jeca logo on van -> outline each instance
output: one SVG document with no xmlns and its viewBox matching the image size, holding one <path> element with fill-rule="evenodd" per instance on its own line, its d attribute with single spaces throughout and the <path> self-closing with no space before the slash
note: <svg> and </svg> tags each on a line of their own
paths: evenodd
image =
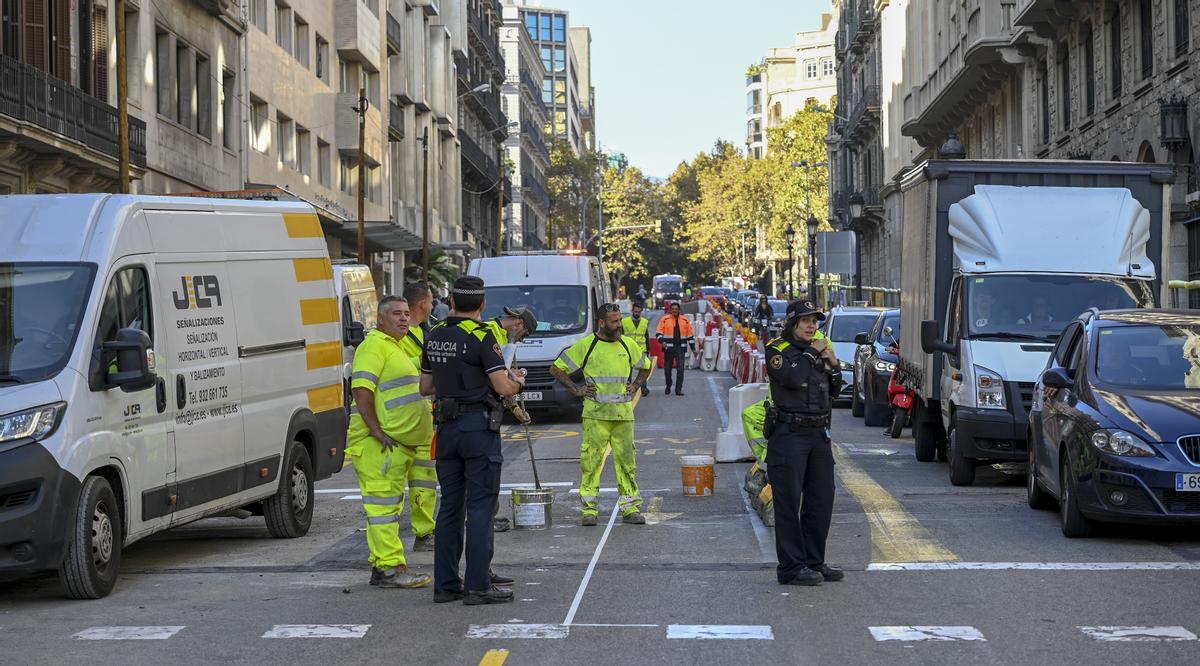
<svg viewBox="0 0 1200 666">
<path fill-rule="evenodd" d="M 181 292 L 171 292 L 176 309 L 182 310 L 213 307 L 222 305 L 219 283 L 216 275 L 198 275 L 196 276 L 181 276 Z"/>
</svg>

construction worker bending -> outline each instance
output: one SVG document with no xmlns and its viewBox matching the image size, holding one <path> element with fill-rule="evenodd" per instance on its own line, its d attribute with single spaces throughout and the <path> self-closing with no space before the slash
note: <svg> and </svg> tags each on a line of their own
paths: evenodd
<svg viewBox="0 0 1200 666">
<path fill-rule="evenodd" d="M 634 398 L 644 385 L 650 371 L 650 360 L 634 340 L 623 335 L 620 308 L 612 302 L 600 307 L 601 318 L 597 333 L 584 338 L 562 352 L 549 372 L 576 397 L 584 398 L 580 496 L 582 504 L 582 526 L 597 525 L 599 485 L 607 448 L 612 447 L 619 494 L 618 505 L 624 523 L 646 524 L 640 509 L 642 501 L 636 479 L 636 453 L 634 447 Z M 635 378 L 630 379 L 633 369 L 638 371 Z"/>
<path fill-rule="evenodd" d="M 400 344 L 410 329 L 410 308 L 403 298 L 388 295 L 378 303 L 378 327 L 370 331 L 355 353 L 351 387 L 357 410 L 350 418 L 347 452 L 351 457 L 358 479 L 367 520 L 367 539 L 372 569 L 370 584 L 385 588 L 420 588 L 432 582 L 430 575 L 408 572 L 403 544 L 399 534 L 399 521 L 410 470 L 418 456 L 419 447 L 428 446 L 433 433 L 431 412 L 419 391 L 420 373 Z"/>
<path fill-rule="evenodd" d="M 434 548 L 435 515 L 437 502 L 437 480 L 435 464 L 432 458 L 432 433 L 431 438 L 417 447 L 415 459 L 408 474 L 407 485 L 409 493 L 410 516 L 414 537 L 413 552 L 432 552 Z M 401 342 L 401 347 L 415 367 L 419 368 L 421 355 L 429 328 L 429 321 L 433 307 L 433 294 L 428 285 L 423 283 L 407 284 L 403 292 L 410 309 L 410 327 Z M 426 407 L 432 411 L 432 404 L 426 399 Z"/>
<path fill-rule="evenodd" d="M 645 355 L 649 353 L 649 321 L 642 316 L 644 305 L 641 301 L 634 301 L 631 306 L 631 316 L 622 318 L 623 334 L 635 340 Z M 643 396 L 648 395 L 649 391 L 648 387 L 643 386 L 641 390 Z"/>
<path fill-rule="evenodd" d="M 504 315 L 484 322 L 485 326 L 492 332 L 501 348 L 501 354 L 506 368 L 513 369 L 516 353 L 516 345 L 537 329 L 538 324 L 535 314 L 527 308 L 511 308 L 505 307 L 503 311 Z M 502 399 L 503 407 L 512 413 L 519 422 L 527 425 L 531 420 L 523 406 L 519 404 L 514 395 Z M 498 501 L 492 529 L 497 532 L 505 532 L 512 528 L 509 517 L 499 515 L 499 503 Z M 516 372 L 524 377 L 524 369 Z"/>
<path fill-rule="evenodd" d="M 770 399 L 768 398 L 752 404 L 742 411 L 741 418 L 746 439 L 760 467 L 765 469 L 766 461 L 767 439 L 763 431 L 763 427 L 767 411 L 770 405 Z"/>
</svg>

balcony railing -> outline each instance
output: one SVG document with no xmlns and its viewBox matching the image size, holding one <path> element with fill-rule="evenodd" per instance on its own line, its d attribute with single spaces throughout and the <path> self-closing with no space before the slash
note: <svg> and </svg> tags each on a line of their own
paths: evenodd
<svg viewBox="0 0 1200 666">
<path fill-rule="evenodd" d="M 521 83 L 527 88 L 531 98 L 535 101 L 535 105 L 540 109 L 543 117 L 548 117 L 549 113 L 542 96 L 542 83 L 536 79 L 528 69 L 522 68 L 520 73 Z"/>
<path fill-rule="evenodd" d="M 880 107 L 880 86 L 866 86 L 857 100 L 849 117 L 848 128 L 849 132 L 852 136 L 858 134 L 864 127 L 865 123 L 873 120 L 877 121 Z"/>
<path fill-rule="evenodd" d="M 496 69 L 503 70 L 504 62 L 498 47 L 498 34 L 491 29 L 490 25 L 480 13 L 475 11 L 468 11 L 468 18 L 469 36 L 472 47 L 477 48 L 478 52 L 491 62 Z M 481 4 L 480 7 L 481 11 L 486 11 Z"/>
<path fill-rule="evenodd" d="M 525 196 L 531 198 L 545 209 L 549 207 L 549 196 L 543 185 L 537 180 L 527 175 L 522 175 L 522 189 L 525 193 Z"/>
<path fill-rule="evenodd" d="M 544 131 L 542 127 L 527 121 L 521 123 L 521 131 L 522 137 L 527 138 L 537 149 L 540 155 L 545 159 L 549 159 L 549 151 L 542 137 Z"/>
<path fill-rule="evenodd" d="M 762 142 L 763 135 L 762 132 L 753 132 L 747 134 L 746 142 L 748 145 L 760 143 Z"/>
<path fill-rule="evenodd" d="M 402 29 L 401 24 L 389 10 L 386 17 L 386 33 L 388 52 L 389 56 L 401 55 L 401 47 L 403 40 Z"/>
<path fill-rule="evenodd" d="M 481 148 L 468 133 L 462 131 L 459 135 L 462 157 L 488 182 L 495 182 L 499 176 L 496 160 Z"/>
<path fill-rule="evenodd" d="M 119 158 L 119 123 L 116 109 L 61 80 L 33 67 L 7 56 L 0 55 L 0 114 L 31 123 L 46 130 L 79 142 L 115 159 Z M 146 124 L 132 115 L 129 119 L 130 159 L 133 164 L 143 168 L 146 163 Z"/>
</svg>

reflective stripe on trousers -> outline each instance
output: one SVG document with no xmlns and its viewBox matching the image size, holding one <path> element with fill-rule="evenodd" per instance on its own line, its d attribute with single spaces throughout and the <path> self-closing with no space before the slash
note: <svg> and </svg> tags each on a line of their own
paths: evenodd
<svg viewBox="0 0 1200 666">
<path fill-rule="evenodd" d="M 380 443 L 369 437 L 358 441 L 360 453 L 352 456 L 352 460 L 362 496 L 362 504 L 366 517 L 367 541 L 370 552 L 369 560 L 371 565 L 380 569 L 387 569 L 406 564 L 405 552 L 399 533 L 399 520 L 403 509 L 407 476 L 417 454 L 415 448 L 399 444 L 390 451 L 385 451 Z"/>
<path fill-rule="evenodd" d="M 421 537 L 432 535 L 435 529 L 435 516 L 438 494 L 436 489 L 437 483 L 436 462 L 431 459 L 431 444 L 416 447 L 416 456 L 407 478 L 410 500 L 410 514 L 414 536 Z"/>
</svg>

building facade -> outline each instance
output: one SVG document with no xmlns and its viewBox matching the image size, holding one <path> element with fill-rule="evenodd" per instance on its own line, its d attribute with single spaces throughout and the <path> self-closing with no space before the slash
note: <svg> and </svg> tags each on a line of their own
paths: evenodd
<svg viewBox="0 0 1200 666">
<path fill-rule="evenodd" d="M 573 27 L 568 30 L 569 43 L 578 67 L 577 87 L 579 95 L 579 111 L 582 135 L 581 140 L 581 147 L 592 152 L 596 151 L 597 145 L 595 94 L 591 71 L 591 30 L 586 27 Z"/>
<path fill-rule="evenodd" d="M 748 156 L 753 159 L 762 159 L 765 155 L 765 142 L 764 87 L 765 71 L 761 65 L 756 64 L 749 67 L 746 74 L 746 135 L 745 142 Z"/>
<path fill-rule="evenodd" d="M 501 30 L 501 48 L 506 70 L 503 112 L 510 121 L 519 123 L 520 132 L 510 133 L 504 144 L 506 170 L 512 178 L 513 190 L 511 199 L 506 198 L 505 249 L 541 249 L 546 247 L 549 236 L 547 227 L 549 199 L 546 183 L 549 160 L 545 129 L 549 120 L 549 110 L 543 100 L 543 85 L 547 78 L 540 53 L 527 31 L 521 8 L 506 4 L 503 8 L 504 24 Z"/>
<path fill-rule="evenodd" d="M 569 13 L 561 10 L 538 6 L 523 2 L 521 8 L 521 17 L 541 59 L 545 75 L 542 81 L 542 98 L 549 112 L 545 132 L 548 139 L 567 141 L 577 155 L 581 153 L 583 145 L 583 123 L 580 104 L 579 69 L 575 51 L 569 38 Z"/>
</svg>

